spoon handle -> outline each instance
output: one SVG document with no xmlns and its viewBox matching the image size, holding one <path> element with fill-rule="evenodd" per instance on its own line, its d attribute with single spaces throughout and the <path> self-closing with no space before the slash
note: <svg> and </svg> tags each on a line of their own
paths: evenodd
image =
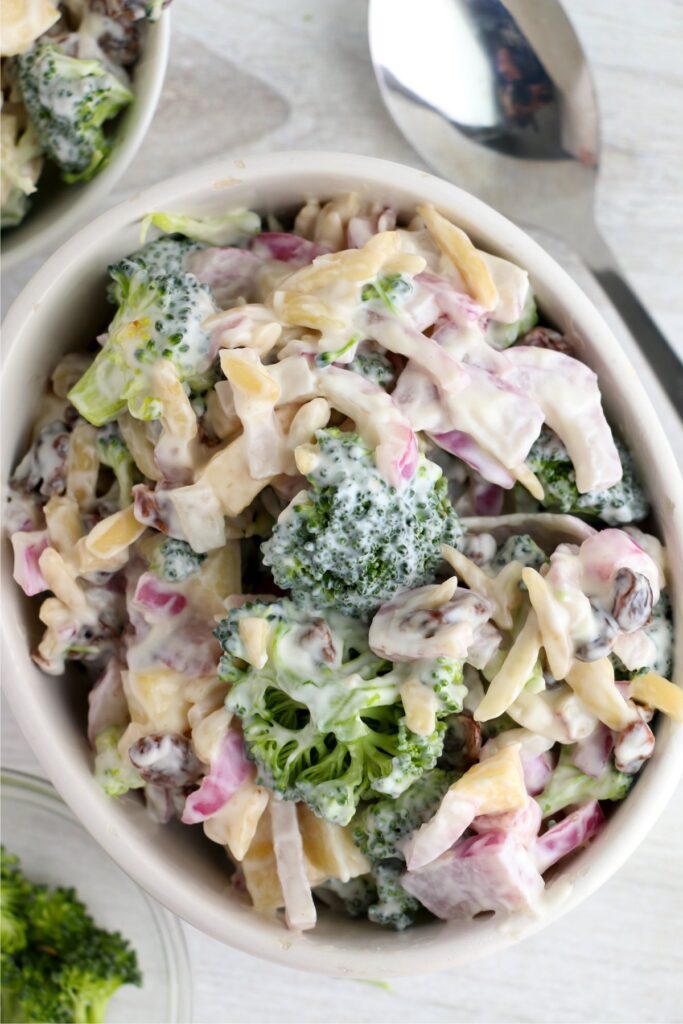
<svg viewBox="0 0 683 1024">
<path fill-rule="evenodd" d="M 582 248 L 585 261 L 621 316 L 679 416 L 683 415 L 683 363 L 669 342 L 626 279 L 613 253 L 596 228 L 592 232 L 588 232 Z"/>
</svg>

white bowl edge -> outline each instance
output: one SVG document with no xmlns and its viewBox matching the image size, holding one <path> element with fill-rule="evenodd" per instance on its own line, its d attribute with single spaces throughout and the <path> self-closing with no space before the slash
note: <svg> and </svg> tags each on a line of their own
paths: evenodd
<svg viewBox="0 0 683 1024">
<path fill-rule="evenodd" d="M 17 589 L 8 570 L 3 576 L 4 632 L 5 690 L 21 727 L 47 773 L 76 814 L 109 854 L 156 898 L 199 929 L 246 952 L 311 971 L 358 977 L 405 975 L 457 966 L 503 947 L 565 913 L 605 882 L 631 854 L 663 810 L 683 770 L 683 729 L 668 720 L 660 723 L 656 753 L 630 796 L 616 812 L 602 836 L 566 866 L 549 885 L 544 915 L 533 919 L 439 923 L 396 935 L 327 916 L 314 933 L 289 935 L 278 919 L 261 917 L 243 904 L 226 901 L 227 877 L 205 865 L 200 872 L 189 868 L 203 863 L 180 833 L 169 829 L 167 843 L 133 803 L 114 804 L 100 793 L 90 775 L 85 742 L 57 697 L 58 680 L 45 680 L 29 659 L 25 622 Z M 676 610 L 677 644 L 683 643 L 680 603 L 683 586 L 683 486 L 673 454 L 646 395 L 605 322 L 576 285 L 539 246 L 514 225 L 475 198 L 429 174 L 373 158 L 341 154 L 296 152 L 254 157 L 220 159 L 147 190 L 106 213 L 73 237 L 41 268 L 10 309 L 4 325 L 8 343 L 3 369 L 3 418 L 23 403 L 12 383 L 22 362 L 30 368 L 30 336 L 41 337 L 40 319 L 58 306 L 60 287 L 71 293 L 72 300 L 86 297 L 93 264 L 100 267 L 137 244 L 135 223 L 148 210 L 174 206 L 185 211 L 256 202 L 259 207 L 289 205 L 317 191 L 324 196 L 354 188 L 401 201 L 405 208 L 424 198 L 446 211 L 483 246 L 508 257 L 528 268 L 545 311 L 565 329 L 572 327 L 585 344 L 586 359 L 599 371 L 608 409 L 633 449 L 650 491 L 669 553 Z M 14 460 L 24 439 L 16 433 L 3 442 L 5 460 Z M 38 384 L 52 368 L 39 361 L 32 379 Z"/>
</svg>

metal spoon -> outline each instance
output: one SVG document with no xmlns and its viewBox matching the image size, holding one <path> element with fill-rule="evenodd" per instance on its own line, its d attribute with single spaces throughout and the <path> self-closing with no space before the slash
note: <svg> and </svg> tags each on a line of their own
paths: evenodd
<svg viewBox="0 0 683 1024">
<path fill-rule="evenodd" d="M 578 39 L 558 0 L 397 0 L 369 0 L 369 36 L 372 59 L 383 98 L 396 123 L 418 152 L 440 173 L 487 200 L 512 219 L 552 231 L 578 252 L 617 307 L 677 411 L 683 410 L 683 364 L 624 277 L 615 258 L 595 224 L 594 207 L 600 140 L 598 107 L 588 65 Z"/>
</svg>

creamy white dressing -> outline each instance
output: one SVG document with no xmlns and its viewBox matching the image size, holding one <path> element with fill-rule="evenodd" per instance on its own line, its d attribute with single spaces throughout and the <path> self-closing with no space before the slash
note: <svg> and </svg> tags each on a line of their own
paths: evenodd
<svg viewBox="0 0 683 1024">
<path fill-rule="evenodd" d="M 146 425 L 165 484 L 135 489 L 137 520 L 188 542 L 197 553 L 226 545 L 223 504 L 202 472 L 217 440 L 243 431 L 247 450 L 239 469 L 254 494 L 273 477 L 278 496 L 297 480 L 292 455 L 310 460 L 310 470 L 297 466 L 320 486 L 332 485 L 350 509 L 369 501 L 373 514 L 359 520 L 353 543 L 338 532 L 327 540 L 331 567 L 357 560 L 359 546 L 371 546 L 391 500 L 385 482 L 425 500 L 441 470 L 419 458 L 416 432 L 465 434 L 489 471 L 494 464 L 505 477 L 498 487 L 511 486 L 544 422 L 556 432 L 573 460 L 579 492 L 608 486 L 621 476 L 621 464 L 603 413 L 594 373 L 562 353 L 523 345 L 497 350 L 491 324 L 510 328 L 501 344 L 509 344 L 521 318 L 526 324 L 533 299 L 526 271 L 496 257 L 481 254 L 497 292 L 497 305 L 488 313 L 466 293 L 465 281 L 426 230 L 398 230 L 403 268 L 402 257 L 419 256 L 427 266 L 417 274 L 385 268 L 369 281 L 347 280 L 341 271 L 323 287 L 295 291 L 302 263 L 286 263 L 243 249 L 199 250 L 195 265 L 234 307 L 217 314 L 209 292 L 202 290 L 197 311 L 185 326 L 188 351 L 180 371 L 209 367 L 219 347 L 248 350 L 253 368 L 270 376 L 278 393 L 264 400 L 248 380 L 237 387 L 222 379 L 208 396 L 221 406 L 221 431 L 184 442 L 156 422 Z M 479 669 L 489 678 L 493 660 L 503 658 L 521 623 L 501 632 L 490 620 L 490 603 L 453 582 L 400 593 L 381 607 L 370 624 L 335 615 L 296 612 L 270 622 L 262 661 L 249 659 L 259 682 L 275 685 L 310 709 L 312 732 L 348 720 L 350 739 L 366 726 L 357 718 L 369 685 L 379 706 L 408 700 L 407 684 L 424 687 L 439 717 L 439 659 L 464 660 L 464 685 L 448 680 L 449 699 L 474 711 L 485 697 Z M 464 539 L 463 550 L 490 577 L 515 558 L 542 571 L 549 597 L 548 622 L 581 660 L 594 660 L 590 649 L 607 623 L 622 615 L 610 648 L 630 671 L 648 666 L 666 675 L 671 651 L 671 629 L 661 596 L 666 558 L 658 541 L 633 528 L 597 532 L 570 517 L 549 517 L 543 540 L 550 564 L 527 537 L 499 535 L 494 517 Z M 199 736 L 206 720 L 207 749 L 216 749 L 233 713 L 210 695 L 187 716 L 199 682 L 215 685 L 219 651 L 208 617 L 220 612 L 226 590 L 210 576 L 159 584 L 159 594 L 134 594 L 149 553 L 141 541 L 130 553 L 123 681 L 132 724 L 126 743 L 143 734 L 172 732 Z M 482 760 L 514 742 L 530 757 L 592 735 L 599 721 L 570 687 L 538 675 L 522 688 L 508 713 L 519 726 L 486 742 Z M 101 393 L 114 404 L 149 395 L 153 362 L 140 357 L 140 342 L 166 343 L 155 317 L 163 311 L 153 304 L 146 324 L 119 319 L 103 350 L 115 343 L 120 359 L 98 363 L 96 374 Z M 352 423 L 377 464 L 361 483 L 348 450 L 309 444 L 313 430 L 294 441 L 277 406 L 301 407 L 315 398 L 345 431 Z M 42 526 L 42 481 L 58 478 L 63 466 L 49 429 L 20 468 L 36 516 L 26 514 L 24 493 L 16 505 L 22 528 Z M 320 227 L 310 224 L 310 237 L 345 237 L 350 247 L 366 244 L 378 230 L 392 228 L 392 212 L 369 211 L 355 202 Z M 111 614 L 118 594 L 86 586 L 86 603 L 62 624 L 65 634 Z M 618 737 L 619 762 L 640 766 L 651 750 L 649 734 L 640 722 Z M 384 358 L 389 371 L 383 387 L 349 368 L 360 345 Z M 632 576 L 647 582 L 655 607 L 651 621 L 640 625 L 637 608 L 623 610 Z M 153 769 L 160 759 L 172 773 L 181 767 L 176 748 L 143 753 L 140 767 Z M 363 664 L 368 645 L 377 656 L 393 663 L 387 673 L 367 681 Z M 292 295 L 309 304 L 304 325 L 292 322 Z M 395 797 L 405 788 L 398 776 L 375 787 Z M 531 584 L 514 591 L 522 613 L 527 610 Z M 281 510 L 271 491 L 264 491 L 261 509 Z M 450 475 L 466 477 L 463 462 L 450 458 Z M 135 415 L 156 415 L 163 410 L 135 406 Z M 393 897 L 384 906 L 391 914 L 401 909 Z M 294 511 L 291 505 L 279 517 L 283 524 Z M 395 389 L 389 392 L 391 373 L 399 374 Z M 634 509 L 625 504 L 618 514 L 629 517 Z M 556 544 L 570 535 L 577 544 Z M 334 262 L 321 255 L 317 267 Z M 354 666 L 354 650 L 365 652 Z M 238 607 L 234 594 L 225 607 Z M 307 501 L 303 490 L 293 503 Z"/>
</svg>

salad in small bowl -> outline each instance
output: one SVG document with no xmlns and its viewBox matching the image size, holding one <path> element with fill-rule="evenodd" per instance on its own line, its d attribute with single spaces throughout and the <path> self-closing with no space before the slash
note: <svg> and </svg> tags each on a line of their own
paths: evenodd
<svg viewBox="0 0 683 1024">
<path fill-rule="evenodd" d="M 167 18 L 162 16 L 163 0 L 35 0 L 13 0 L 4 6 L 0 45 L 2 80 L 0 200 L 3 254 L 6 269 L 24 259 L 64 232 L 110 189 L 134 155 L 154 112 L 163 80 L 168 48 Z"/>
<path fill-rule="evenodd" d="M 184 180 L 141 197 L 123 228 L 103 217 L 85 238 L 107 276 L 61 282 L 72 299 L 89 290 L 81 331 L 62 330 L 32 426 L 9 469 L 5 509 L 15 581 L 32 602 L 21 621 L 40 623 L 29 645 L 7 630 L 36 684 L 10 688 L 20 720 L 38 730 L 48 686 L 70 736 L 39 741 L 47 767 L 98 839 L 144 884 L 194 924 L 251 951 L 315 969 L 363 974 L 429 969 L 491 949 L 549 919 L 600 883 L 635 842 L 634 823 L 650 821 L 679 772 L 683 693 L 673 680 L 673 612 L 680 533 L 657 505 L 633 417 L 622 417 L 619 388 L 599 357 L 621 358 L 598 317 L 550 260 L 508 223 L 450 186 L 380 161 L 348 158 L 341 176 L 330 157 L 302 154 L 254 162 L 240 174 L 203 173 L 199 196 Z M 21 332 L 36 329 L 25 316 L 14 318 L 13 362 Z M 211 842 L 225 851 L 223 868 L 207 855 Z M 84 718 L 68 715 L 78 689 Z M 603 379 L 611 386 L 612 410 L 603 406 Z"/>
</svg>

